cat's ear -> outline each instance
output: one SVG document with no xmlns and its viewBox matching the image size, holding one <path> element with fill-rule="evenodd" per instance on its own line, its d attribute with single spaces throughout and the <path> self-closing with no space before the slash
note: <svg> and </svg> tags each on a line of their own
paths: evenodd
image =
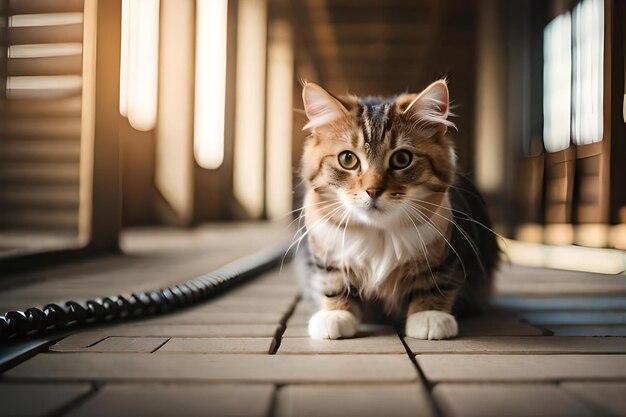
<svg viewBox="0 0 626 417">
<path fill-rule="evenodd" d="M 445 133 L 448 127 L 455 127 L 454 123 L 447 119 L 450 114 L 449 107 L 449 94 L 446 82 L 445 80 L 438 80 L 429 85 L 427 88 L 417 95 L 404 94 L 398 97 L 397 102 L 401 112 L 410 116 L 417 121 L 418 126 L 428 131 L 433 134 L 437 131 Z"/>
<path fill-rule="evenodd" d="M 320 86 L 313 83 L 305 83 L 302 93 L 306 116 L 308 117 L 309 121 L 304 127 L 304 129 L 314 129 L 318 127 L 326 125 L 348 114 L 347 109 L 334 97 Z"/>
</svg>

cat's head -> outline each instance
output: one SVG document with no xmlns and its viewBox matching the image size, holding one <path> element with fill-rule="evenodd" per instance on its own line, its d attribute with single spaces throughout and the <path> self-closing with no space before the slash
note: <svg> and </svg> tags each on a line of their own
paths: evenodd
<svg viewBox="0 0 626 417">
<path fill-rule="evenodd" d="M 440 80 L 433 83 L 419 94 L 403 94 L 389 98 L 335 97 L 318 85 L 311 83 L 304 84 L 303 95 L 305 111 L 309 121 L 305 126 L 311 133 L 306 145 L 303 160 L 303 174 L 311 192 L 316 194 L 315 200 L 337 203 L 351 213 L 353 219 L 372 225 L 384 227 L 395 219 L 403 218 L 424 200 L 437 205 L 453 180 L 455 169 L 455 154 L 451 143 L 446 136 L 447 128 L 455 126 L 449 119 L 449 96 L 446 81 Z"/>
</svg>

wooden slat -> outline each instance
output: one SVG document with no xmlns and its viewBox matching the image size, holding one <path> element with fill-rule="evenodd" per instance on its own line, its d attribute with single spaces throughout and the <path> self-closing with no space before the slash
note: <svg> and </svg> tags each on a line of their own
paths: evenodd
<svg viewBox="0 0 626 417">
<path fill-rule="evenodd" d="M 78 227 L 78 209 L 70 210 L 66 208 L 62 209 L 28 209 L 22 208 L 12 209 L 3 209 L 2 217 L 0 215 L 0 227 L 7 229 L 36 229 L 59 230 L 65 230 L 70 229 L 75 231 Z"/>
<path fill-rule="evenodd" d="M 50 163 L 48 162 L 3 162 L 0 166 L 0 184 L 4 185 L 9 184 L 73 184 L 78 185 L 79 181 L 79 163 L 77 162 Z"/>
<path fill-rule="evenodd" d="M 77 185 L 27 186 L 14 186 L 0 187 L 0 205 L 3 209 L 12 208 L 64 208 L 77 209 L 79 202 L 79 190 Z"/>
<path fill-rule="evenodd" d="M 12 27 L 7 29 L 7 45 L 37 44 L 48 43 L 61 43 L 82 42 L 83 32 L 83 25 L 79 23 L 73 24 L 52 26 L 30 27 Z"/>
<path fill-rule="evenodd" d="M 10 118 L 17 116 L 81 116 L 81 96 L 75 96 L 63 99 L 41 101 L 33 100 L 0 100 L 0 113 L 8 114 Z"/>
<path fill-rule="evenodd" d="M 0 163 L 22 161 L 36 161 L 59 162 L 64 161 L 75 162 L 79 160 L 80 154 L 80 143 L 77 141 L 48 141 L 21 140 L 17 141 L 6 141 L 0 142 Z"/>
<path fill-rule="evenodd" d="M 11 100 L 57 100 L 80 96 L 82 89 L 80 88 L 68 88 L 66 89 L 15 89 L 7 90 L 7 98 Z"/>
<path fill-rule="evenodd" d="M 83 0 L 9 0 L 8 9 L 12 15 L 21 14 L 59 13 L 72 12 L 83 12 L 84 2 Z"/>
<path fill-rule="evenodd" d="M 82 75 L 82 55 L 69 55 L 71 56 L 35 58 L 16 58 L 7 60 L 7 76 L 28 76 L 51 75 Z"/>
<path fill-rule="evenodd" d="M 4 140 L 19 139 L 52 138 L 75 139 L 79 139 L 81 131 L 81 119 L 76 117 L 41 118 L 35 117 L 13 117 L 5 122 L 0 128 L 0 144 Z"/>
</svg>

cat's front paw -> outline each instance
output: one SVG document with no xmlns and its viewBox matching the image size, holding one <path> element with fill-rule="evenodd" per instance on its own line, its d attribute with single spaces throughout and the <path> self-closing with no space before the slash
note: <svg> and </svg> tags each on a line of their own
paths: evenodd
<svg viewBox="0 0 626 417">
<path fill-rule="evenodd" d="M 352 312 L 344 310 L 322 310 L 315 313 L 309 320 L 308 329 L 309 336 L 314 339 L 331 339 L 346 338 L 354 336 L 357 330 L 358 320 Z"/>
<path fill-rule="evenodd" d="M 406 324 L 405 334 L 410 337 L 420 339 L 437 340 L 455 337 L 458 333 L 458 326 L 456 320 L 453 315 L 440 311 L 430 310 L 415 313 L 408 316 Z"/>
</svg>

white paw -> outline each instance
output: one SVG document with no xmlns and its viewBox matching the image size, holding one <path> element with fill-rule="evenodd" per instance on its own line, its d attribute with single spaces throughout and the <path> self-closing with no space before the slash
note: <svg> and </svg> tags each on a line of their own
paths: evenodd
<svg viewBox="0 0 626 417">
<path fill-rule="evenodd" d="M 430 310 L 414 313 L 407 318 L 405 334 L 410 337 L 420 339 L 437 340 L 455 337 L 458 333 L 458 325 L 453 315 L 439 311 Z"/>
<path fill-rule="evenodd" d="M 322 310 L 315 313 L 309 320 L 308 329 L 309 336 L 314 339 L 334 339 L 351 337 L 356 334 L 358 323 L 358 319 L 350 311 L 342 310 Z"/>
</svg>

